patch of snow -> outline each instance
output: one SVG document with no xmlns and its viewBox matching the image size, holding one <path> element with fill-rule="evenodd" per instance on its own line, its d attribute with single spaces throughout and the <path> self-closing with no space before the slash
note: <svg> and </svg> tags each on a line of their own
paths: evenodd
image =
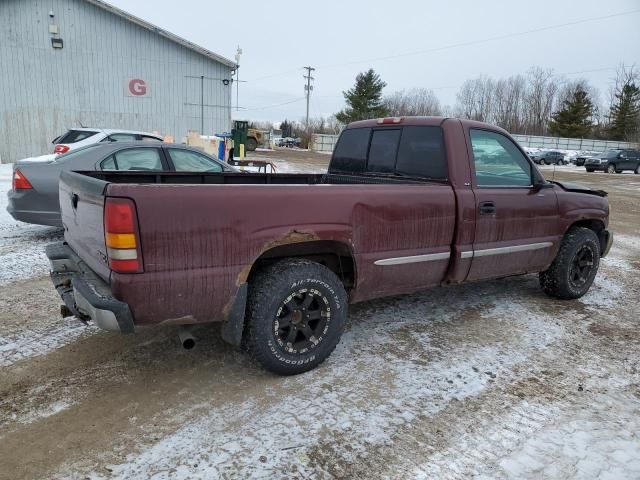
<svg viewBox="0 0 640 480">
<path fill-rule="evenodd" d="M 209 409 L 171 435 L 138 453 L 129 455 L 124 463 L 108 467 L 114 478 L 140 478 L 171 479 L 236 477 L 241 478 L 263 478 L 286 477 L 289 473 L 301 477 L 327 474 L 311 461 L 320 451 L 344 465 L 374 448 L 393 445 L 393 432 L 408 425 L 418 417 L 434 415 L 452 402 L 478 395 L 490 385 L 507 376 L 510 369 L 523 362 L 563 335 L 563 328 L 509 296 L 500 294 L 497 287 L 490 289 L 496 304 L 486 304 L 477 287 L 448 292 L 428 293 L 375 303 L 353 315 L 352 325 L 329 361 L 318 369 L 301 376 L 284 378 L 278 381 L 278 391 L 268 392 L 266 397 L 254 398 Z M 465 308 L 484 308 L 483 321 L 504 325 L 505 335 L 483 339 L 463 333 L 460 316 Z M 349 449 L 337 448 L 333 440 L 344 433 L 351 439 Z M 459 302 L 447 302 L 446 296 L 465 294 L 468 301 Z M 514 338 L 520 346 L 516 349 L 506 347 Z M 283 391 L 287 391 L 286 402 L 276 401 Z M 92 478 L 101 478 L 101 473 L 93 472 Z M 378 393 L 374 385 L 383 386 Z M 359 387 L 364 384 L 370 386 L 365 390 Z"/>
<path fill-rule="evenodd" d="M 93 325 L 86 326 L 75 317 L 67 317 L 48 327 L 39 329 L 24 329 L 19 333 L 11 335 L 0 336 L 0 367 L 8 366 L 25 359 L 43 355 L 48 353 L 84 336 L 96 333 L 99 329 Z"/>
</svg>

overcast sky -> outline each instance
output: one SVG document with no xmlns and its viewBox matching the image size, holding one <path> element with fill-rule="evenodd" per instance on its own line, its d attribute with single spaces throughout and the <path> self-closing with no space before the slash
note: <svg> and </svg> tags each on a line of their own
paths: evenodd
<svg viewBox="0 0 640 480">
<path fill-rule="evenodd" d="M 240 76 L 240 105 L 243 109 L 233 117 L 254 120 L 302 119 L 305 111 L 303 65 L 316 66 L 311 116 L 330 115 L 344 107 L 342 91 L 351 87 L 357 73 L 373 67 L 387 83 L 385 93 L 416 87 L 432 88 L 444 105 L 453 105 L 458 88 L 464 80 L 483 74 L 498 77 L 527 72 L 533 66 L 548 68 L 569 79 L 584 78 L 599 89 L 604 101 L 617 65 L 621 63 L 640 65 L 640 0 L 532 0 L 527 2 L 488 0 L 479 1 L 383 0 L 353 1 L 342 0 L 302 1 L 138 0 L 107 0 L 112 4 L 232 60 L 239 44 L 242 49 Z"/>
</svg>

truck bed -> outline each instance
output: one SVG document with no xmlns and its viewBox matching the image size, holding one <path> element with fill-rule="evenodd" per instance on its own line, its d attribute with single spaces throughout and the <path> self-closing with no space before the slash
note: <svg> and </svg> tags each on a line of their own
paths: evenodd
<svg viewBox="0 0 640 480">
<path fill-rule="evenodd" d="M 65 238 L 75 253 L 101 278 L 111 286 L 114 296 L 130 305 L 138 325 L 188 317 L 200 322 L 223 319 L 230 298 L 234 298 L 240 286 L 247 282 L 252 266 L 266 252 L 275 255 L 303 243 L 319 252 L 337 248 L 351 263 L 360 262 L 357 274 L 359 288 L 353 292 L 352 301 L 414 289 L 413 285 L 438 285 L 445 275 L 455 227 L 456 205 L 452 185 L 403 177 L 334 174 L 289 174 L 101 172 L 65 172 L 61 175 L 60 192 L 62 218 L 65 228 Z M 122 274 L 111 271 L 107 263 L 103 214 L 105 198 L 130 198 L 135 202 L 144 273 Z M 426 271 L 418 264 L 380 268 L 374 262 L 384 259 L 428 254 L 439 256 Z"/>
</svg>

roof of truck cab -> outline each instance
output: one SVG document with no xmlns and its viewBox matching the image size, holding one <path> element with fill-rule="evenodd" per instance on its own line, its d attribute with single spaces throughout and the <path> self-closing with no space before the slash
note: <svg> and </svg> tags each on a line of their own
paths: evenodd
<svg viewBox="0 0 640 480">
<path fill-rule="evenodd" d="M 455 117 L 431 116 L 405 116 L 401 117 L 384 117 L 388 119 L 395 118 L 401 119 L 396 123 L 378 123 L 385 118 L 380 118 L 364 120 L 353 122 L 347 125 L 346 129 L 357 128 L 391 127 L 404 126 L 441 126 L 446 120 L 457 120 L 466 128 L 471 128 L 488 129 L 508 134 L 508 132 L 497 126 L 483 122 Z"/>
</svg>

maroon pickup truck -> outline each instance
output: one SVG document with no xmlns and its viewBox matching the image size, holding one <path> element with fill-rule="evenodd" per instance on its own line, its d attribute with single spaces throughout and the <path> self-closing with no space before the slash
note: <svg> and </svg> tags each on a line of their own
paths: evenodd
<svg viewBox="0 0 640 480">
<path fill-rule="evenodd" d="M 338 343 L 346 321 L 348 304 L 384 296 L 413 292 L 430 287 L 537 272 L 544 292 L 560 299 L 573 299 L 584 295 L 591 286 L 602 256 L 607 254 L 613 238 L 607 229 L 609 209 L 606 193 L 564 183 L 546 181 L 521 148 L 504 130 L 481 123 L 452 118 L 408 117 L 353 122 L 341 133 L 327 174 L 280 174 L 113 172 L 66 172 L 61 175 L 60 198 L 66 242 L 48 246 L 53 281 L 65 304 L 64 311 L 84 320 L 93 320 L 100 328 L 128 333 L 149 325 L 221 322 L 223 339 L 234 345 L 243 345 L 262 366 L 279 374 L 294 374 L 312 369 L 328 357 Z"/>
</svg>

